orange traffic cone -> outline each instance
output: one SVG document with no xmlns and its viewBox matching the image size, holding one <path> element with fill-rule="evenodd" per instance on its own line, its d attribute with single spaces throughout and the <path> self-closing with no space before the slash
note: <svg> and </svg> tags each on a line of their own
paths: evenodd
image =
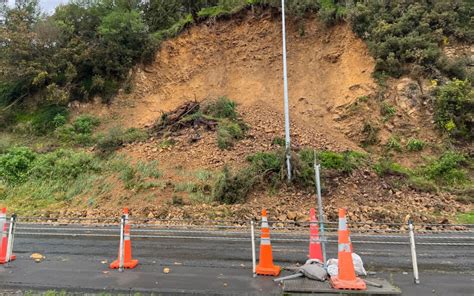
<svg viewBox="0 0 474 296">
<path fill-rule="evenodd" d="M 270 240 L 270 231 L 267 218 L 267 213 L 264 208 L 262 211 L 261 235 L 260 252 L 259 259 L 259 263 L 256 268 L 256 274 L 261 275 L 278 276 L 281 270 L 280 266 L 277 266 L 273 264 L 272 248 Z"/>
<path fill-rule="evenodd" d="M 9 259 L 7 259 L 8 241 L 8 230 L 9 224 L 7 221 L 6 212 L 6 208 L 2 208 L 0 212 L 0 264 L 9 263 L 7 262 L 12 261 L 16 259 L 16 256 L 12 254 L 11 255 Z"/>
<path fill-rule="evenodd" d="M 138 264 L 138 260 L 136 260 L 132 259 L 132 250 L 130 236 L 130 226 L 128 222 L 128 215 L 129 213 L 128 208 L 124 208 L 123 213 L 125 217 L 124 235 L 123 248 L 123 267 L 131 269 L 136 267 Z M 110 264 L 110 268 L 112 269 L 116 269 L 120 268 L 120 249 L 119 252 L 118 259 L 114 261 Z"/>
<path fill-rule="evenodd" d="M 322 262 L 324 262 L 319 235 L 319 229 L 318 224 L 316 218 L 315 209 L 311 207 L 310 212 L 310 233 L 309 254 L 309 259 L 317 259 L 321 261 Z"/>
<path fill-rule="evenodd" d="M 338 250 L 338 276 L 331 276 L 330 280 L 332 287 L 336 289 L 359 290 L 367 290 L 366 284 L 361 278 L 356 277 L 353 262 L 351 248 L 351 244 L 349 238 L 349 232 L 347 228 L 346 215 L 345 209 L 339 209 L 339 213 Z"/>
</svg>

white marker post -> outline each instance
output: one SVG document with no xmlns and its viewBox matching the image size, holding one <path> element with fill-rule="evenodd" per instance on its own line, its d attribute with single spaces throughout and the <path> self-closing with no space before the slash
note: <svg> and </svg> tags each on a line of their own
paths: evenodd
<svg viewBox="0 0 474 296">
<path fill-rule="evenodd" d="M 119 272 L 123 272 L 124 270 L 124 234 L 126 219 L 125 215 L 123 215 L 121 219 L 120 228 L 120 236 L 119 255 Z"/>
<path fill-rule="evenodd" d="M 10 223 L 9 227 L 8 238 L 7 248 L 6 261 L 7 263 L 11 261 L 12 254 L 13 250 L 14 234 L 15 227 L 16 221 L 16 214 L 13 214 L 10 219 Z"/>
<path fill-rule="evenodd" d="M 415 242 L 414 231 L 413 223 L 410 219 L 408 223 L 409 229 L 410 242 L 412 261 L 413 267 L 414 281 L 415 285 L 420 283 L 418 269 L 417 261 L 416 248 Z"/>
<path fill-rule="evenodd" d="M 256 256 L 255 241 L 255 237 L 254 222 L 255 221 L 251 220 L 251 237 L 252 255 L 252 267 L 253 277 L 256 277 Z"/>
</svg>

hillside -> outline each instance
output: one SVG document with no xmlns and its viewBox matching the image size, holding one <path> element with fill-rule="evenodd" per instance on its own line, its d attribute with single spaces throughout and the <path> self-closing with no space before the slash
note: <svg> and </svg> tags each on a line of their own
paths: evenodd
<svg viewBox="0 0 474 296">
<path fill-rule="evenodd" d="M 250 129 L 244 140 L 239 140 L 231 150 L 222 150 L 217 147 L 214 133 L 197 129 L 202 136 L 201 140 L 190 143 L 196 131 L 189 129 L 172 137 L 174 145 L 164 148 L 160 145 L 167 137 L 154 137 L 142 143 L 128 145 L 119 152 L 136 160 L 157 160 L 168 186 L 157 192 L 157 201 L 144 205 L 147 216 L 162 216 L 160 204 L 174 196 L 183 196 L 186 204 L 193 192 L 176 192 L 176 183 L 191 186 L 196 179 L 192 172 L 206 171 L 217 172 L 225 166 L 238 167 L 245 165 L 247 156 L 260 151 L 272 151 L 279 148 L 272 143 L 276 137 L 284 138 L 281 67 L 281 45 L 280 22 L 274 20 L 270 13 L 258 15 L 249 12 L 241 18 L 202 24 L 191 28 L 176 38 L 163 43 L 154 64 L 135 70 L 133 93 L 118 96 L 110 107 L 93 105 L 78 107 L 77 112 L 94 113 L 106 119 L 108 126 L 121 125 L 128 127 L 148 128 L 165 112 L 173 110 L 189 100 L 201 101 L 226 95 L 238 104 L 237 110 Z M 379 119 L 379 104 L 375 99 L 377 86 L 372 77 L 374 63 L 364 43 L 354 35 L 347 23 L 329 28 L 314 19 L 307 22 L 304 36 L 300 36 L 294 23 L 289 26 L 288 44 L 290 99 L 293 145 L 297 149 L 302 147 L 341 152 L 348 150 L 365 151 L 359 144 L 365 117 L 375 122 Z M 335 176 L 327 193 L 329 213 L 341 206 L 358 208 L 357 215 L 362 220 L 399 220 L 408 216 L 419 216 L 429 220 L 430 210 L 441 207 L 443 214 L 449 217 L 465 206 L 454 202 L 454 197 L 445 193 L 436 194 L 420 193 L 409 188 L 395 189 L 373 172 L 363 169 L 347 177 Z M 384 126 L 385 143 L 391 134 L 403 130 L 409 130 L 409 135 L 416 135 L 434 144 L 440 141 L 429 118 L 412 105 L 406 106 L 405 89 L 412 79 L 393 80 L 393 88 L 387 95 L 387 102 L 393 102 L 399 111 L 397 118 Z M 279 208 L 273 210 L 281 216 L 287 210 L 298 213 L 298 217 L 303 216 L 304 210 L 314 204 L 314 197 L 311 191 L 289 189 L 274 193 L 260 190 L 252 193 L 246 206 L 229 206 L 219 211 L 223 215 L 229 215 L 243 207 L 248 213 L 246 217 L 258 214 L 259 205 L 280 203 Z M 179 206 L 168 209 L 179 217 L 203 215 L 201 209 L 194 206 Z M 355 113 L 351 108 L 362 97 L 372 98 Z M 415 164 L 421 155 L 401 155 L 406 164 Z M 423 133 L 419 133 L 421 125 L 427 125 Z M 411 122 L 411 130 L 407 124 L 407 120 Z"/>
<path fill-rule="evenodd" d="M 137 64 L 129 70 L 120 89 L 106 104 L 98 92 L 87 101 L 71 100 L 65 109 L 64 104 L 40 106 L 33 112 L 34 99 L 15 110 L 0 139 L 0 201 L 21 214 L 41 215 L 55 219 L 63 216 L 101 218 L 113 216 L 124 206 L 129 206 L 134 215 L 152 218 L 245 219 L 257 217 L 262 207 L 267 207 L 275 220 L 307 220 L 307 209 L 315 205 L 312 157 L 315 150 L 322 167 L 323 195 L 327 216 L 335 220 L 337 207 L 349 207 L 351 220 L 370 222 L 406 222 L 410 217 L 417 221 L 444 223 L 472 220 L 473 166 L 468 115 L 457 116 L 452 134 L 440 132 L 436 107 L 443 94 L 458 93 L 473 96 L 469 80 L 449 80 L 445 75 L 437 79 L 409 74 L 393 77 L 377 75 L 381 62 L 369 49 L 368 43 L 359 37 L 350 23 L 342 21 L 330 26 L 314 15 L 307 15 L 303 20 L 290 17 L 287 26 L 290 115 L 295 178 L 291 184 L 285 182 L 282 141 L 284 137 L 281 21 L 274 9 L 265 8 L 245 9 L 223 17 L 211 17 L 187 26 L 177 36 L 161 42 L 151 62 Z M 444 48 L 448 56 L 467 56 L 474 51 L 473 46 L 467 43 Z M 468 131 L 467 140 L 454 140 L 456 130 Z M 449 116 L 445 121 L 454 122 Z"/>
</svg>

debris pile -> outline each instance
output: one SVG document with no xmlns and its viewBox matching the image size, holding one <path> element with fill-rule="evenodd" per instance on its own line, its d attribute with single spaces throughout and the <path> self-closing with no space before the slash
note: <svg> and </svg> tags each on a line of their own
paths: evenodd
<svg viewBox="0 0 474 296">
<path fill-rule="evenodd" d="M 214 131 L 218 124 L 217 119 L 204 115 L 201 110 L 201 103 L 194 101 L 187 101 L 173 111 L 163 113 L 158 121 L 152 126 L 151 131 L 159 136 L 161 136 L 167 133 L 171 133 L 179 131 L 186 128 L 193 128 L 204 127 L 208 130 Z"/>
</svg>

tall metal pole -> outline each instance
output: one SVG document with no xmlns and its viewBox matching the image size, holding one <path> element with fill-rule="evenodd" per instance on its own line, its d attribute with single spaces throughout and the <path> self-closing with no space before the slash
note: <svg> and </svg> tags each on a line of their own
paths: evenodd
<svg viewBox="0 0 474 296">
<path fill-rule="evenodd" d="M 289 114 L 288 93 L 287 70 L 286 44 L 286 39 L 285 16 L 285 2 L 286 1 L 282 0 L 282 25 L 283 59 L 283 68 L 284 90 L 284 101 L 285 123 L 285 144 L 286 149 L 285 154 L 286 154 L 287 170 L 288 181 L 291 181 L 291 150 L 290 129 Z"/>
</svg>

